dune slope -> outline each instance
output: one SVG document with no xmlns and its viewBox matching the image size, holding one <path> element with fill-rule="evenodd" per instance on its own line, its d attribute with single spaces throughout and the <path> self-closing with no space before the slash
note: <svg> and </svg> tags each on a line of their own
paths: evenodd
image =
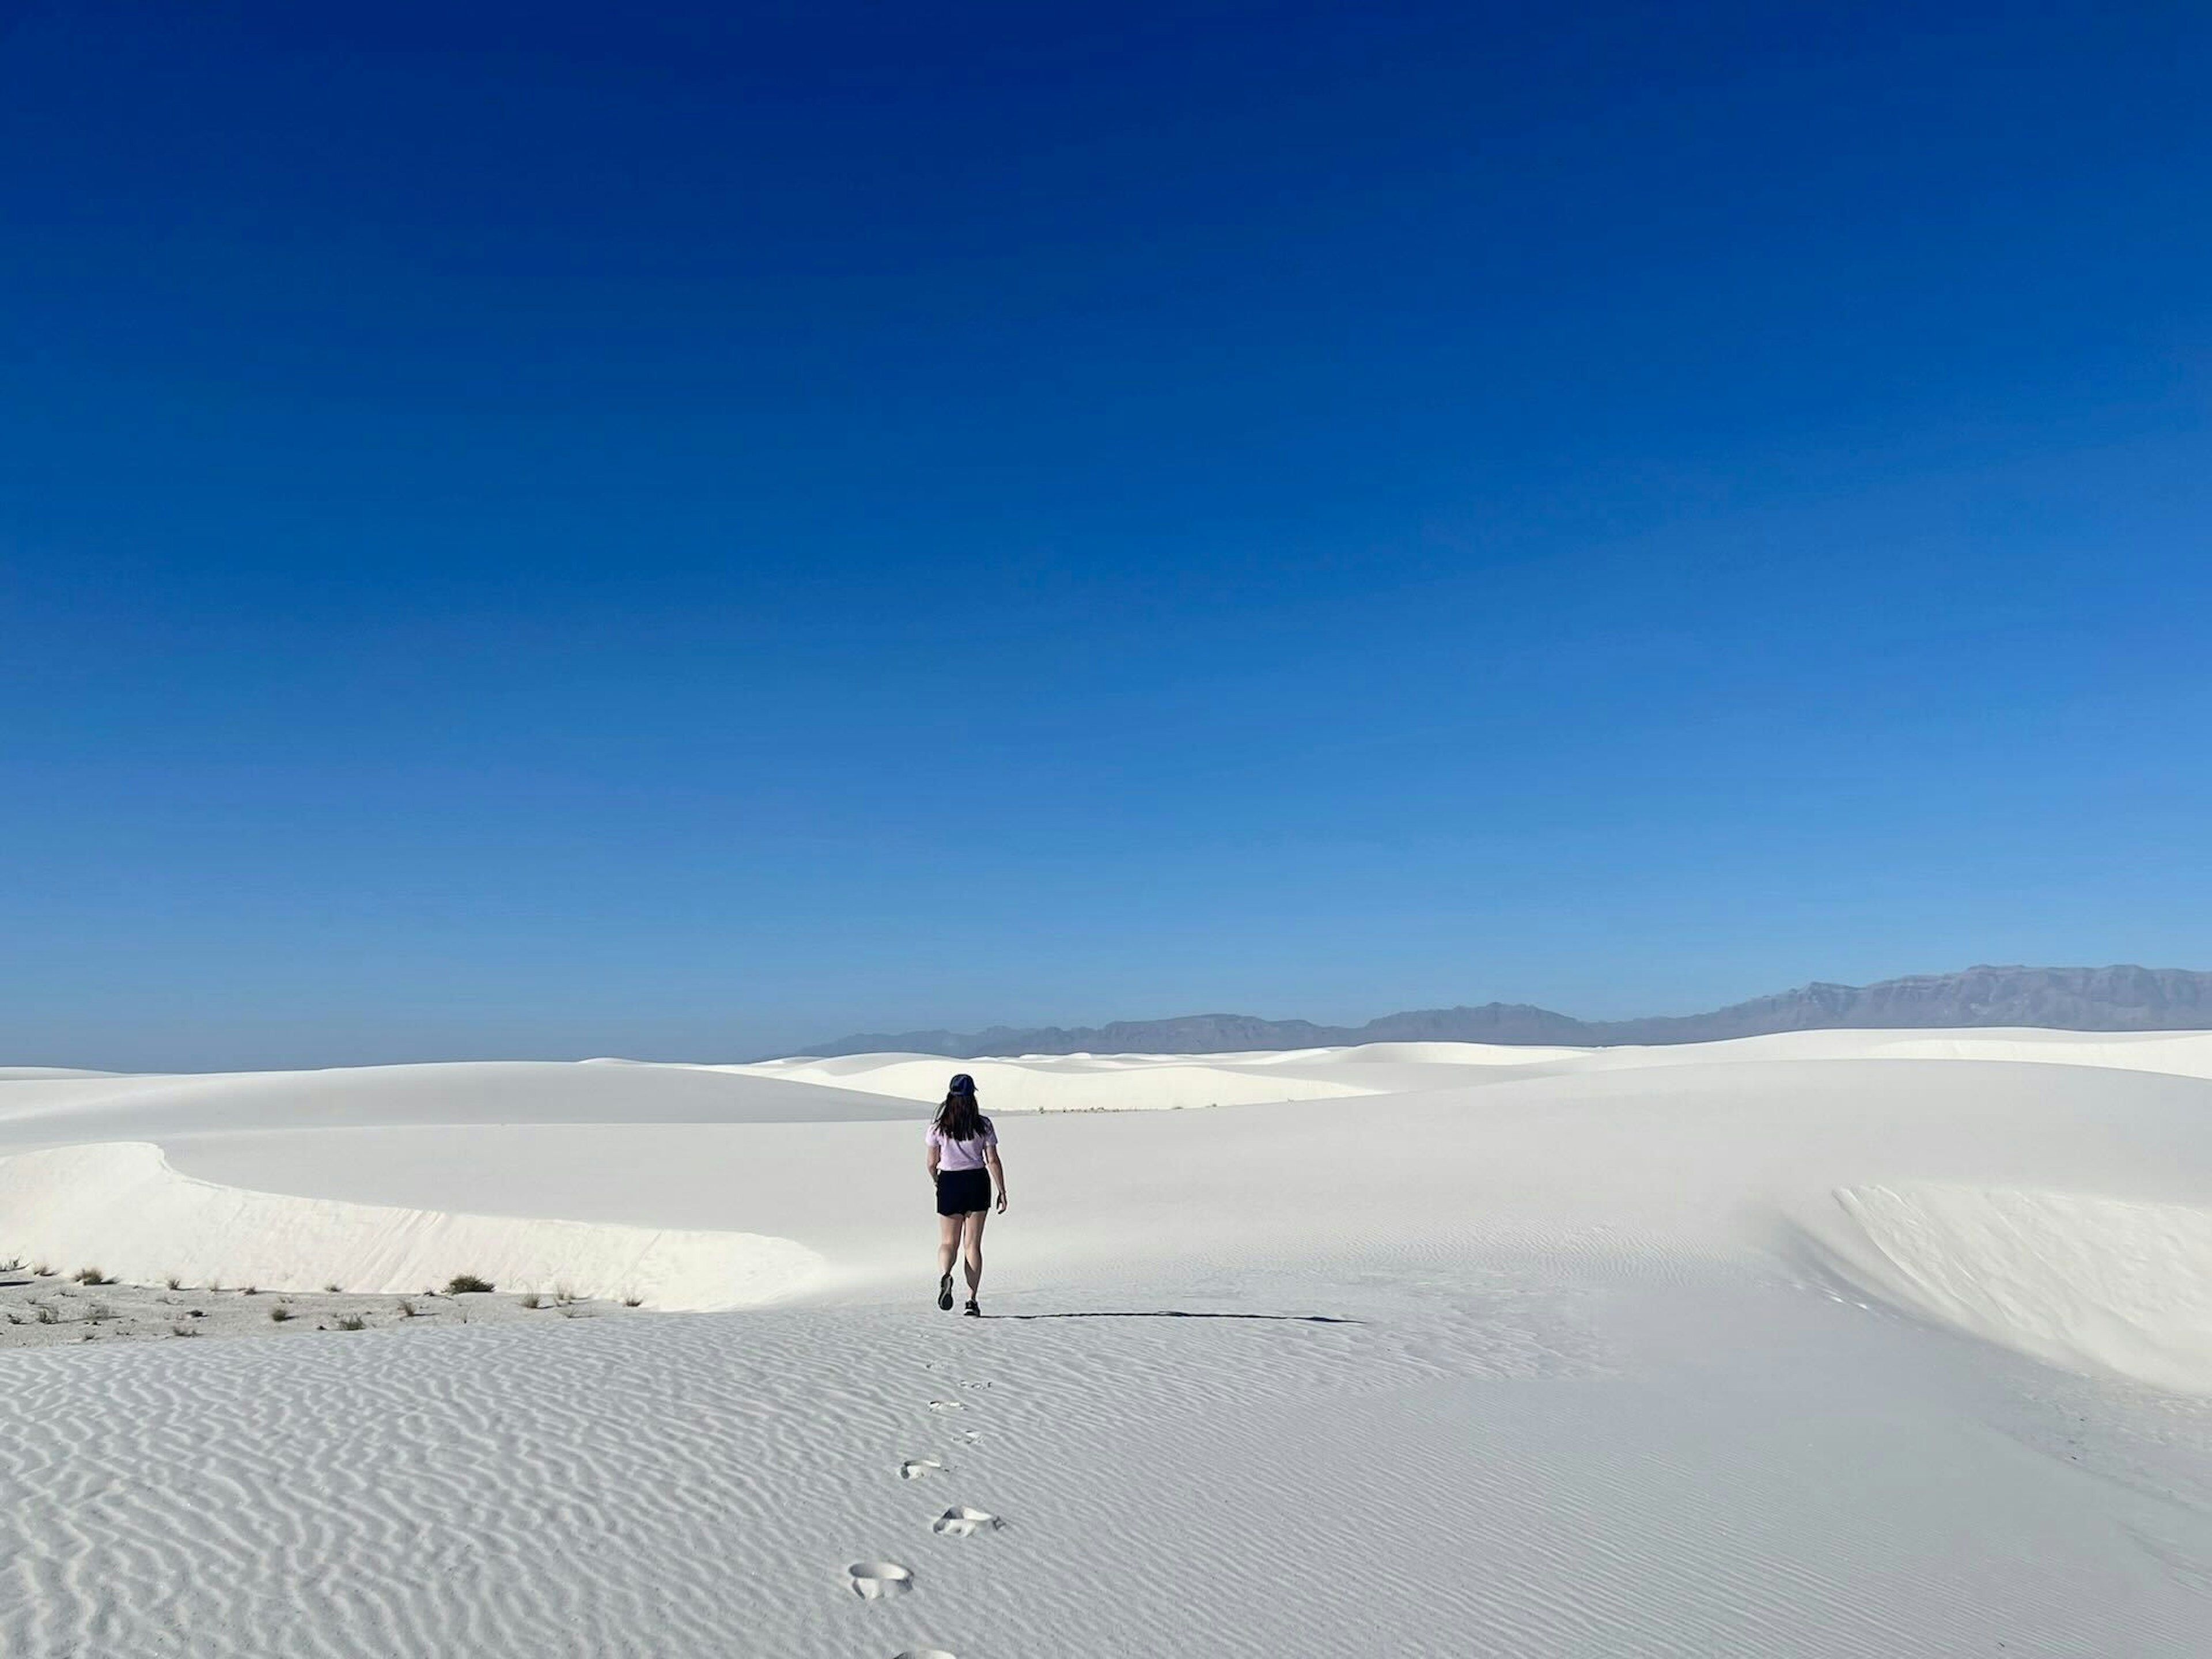
<svg viewBox="0 0 2212 1659">
<path fill-rule="evenodd" d="M 587 1299 L 638 1299 L 668 1310 L 750 1306 L 801 1292 L 821 1273 L 820 1258 L 792 1241 L 735 1231 L 665 1229 L 366 1205 L 248 1190 L 180 1176 L 152 1145 L 125 1143 L 44 1150 L 0 1159 L 0 1208 L 16 1255 L 71 1267 L 94 1265 L 125 1282 L 152 1285 L 174 1275 L 191 1283 L 308 1291 L 335 1283 L 360 1294 L 398 1294 L 441 1286 L 460 1273 L 512 1289 L 569 1290 Z"/>
</svg>

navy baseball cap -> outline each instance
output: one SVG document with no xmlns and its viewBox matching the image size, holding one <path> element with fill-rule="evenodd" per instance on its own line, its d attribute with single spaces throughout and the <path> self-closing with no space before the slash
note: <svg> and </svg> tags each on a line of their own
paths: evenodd
<svg viewBox="0 0 2212 1659">
<path fill-rule="evenodd" d="M 973 1078 L 968 1074 L 961 1073 L 952 1077 L 948 1091 L 954 1094 L 972 1094 L 976 1091 Z"/>
</svg>

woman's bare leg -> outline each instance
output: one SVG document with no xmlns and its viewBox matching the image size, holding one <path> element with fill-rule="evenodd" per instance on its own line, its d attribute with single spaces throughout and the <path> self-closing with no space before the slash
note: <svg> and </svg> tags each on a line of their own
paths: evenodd
<svg viewBox="0 0 2212 1659">
<path fill-rule="evenodd" d="M 983 1269 L 981 1238 L 988 1212 L 983 1211 L 969 1212 L 963 1218 L 965 1276 L 971 1300 L 975 1297 L 979 1290 Z"/>
<path fill-rule="evenodd" d="M 939 1215 L 940 1240 L 938 1253 L 938 1264 L 940 1278 L 950 1277 L 959 1249 L 963 1218 L 958 1215 Z"/>
</svg>

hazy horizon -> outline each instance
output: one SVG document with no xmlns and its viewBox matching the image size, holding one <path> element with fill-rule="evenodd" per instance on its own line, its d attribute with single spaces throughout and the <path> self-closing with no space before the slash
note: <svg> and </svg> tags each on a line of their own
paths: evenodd
<svg viewBox="0 0 2212 1659">
<path fill-rule="evenodd" d="M 0 1054 L 0 1066 L 27 1066 L 126 1072 L 209 1072 L 301 1069 L 490 1060 L 570 1060 L 605 1058 L 653 1061 L 723 1064 L 807 1054 L 866 1033 L 891 1036 L 939 1030 L 966 1035 L 994 1030 L 1091 1029 L 1117 1024 L 1139 1024 L 1207 1017 L 1252 1018 L 1272 1022 L 1304 1021 L 1325 1027 L 1353 1029 L 1392 1015 L 1497 1005 L 1531 1007 L 1593 1024 L 1699 1015 L 1818 985 L 1864 986 L 1910 978 L 1939 979 L 1980 967 L 2026 967 L 2037 971 L 2139 967 L 2152 972 L 2202 972 L 2151 964 L 1981 964 L 1844 982 L 1813 976 L 1694 1007 L 1656 1008 L 1601 1014 L 1517 998 L 1464 999 L 1412 1003 L 1334 1018 L 1301 1011 L 1273 1012 L 1222 1005 L 1161 1012 L 1121 1012 L 1073 1019 L 1030 1021 L 987 1019 L 955 1025 L 883 1024 L 854 1026 L 750 1048 L 708 1041 L 675 1049 L 588 1044 L 484 1051 L 459 1047 L 415 1049 L 400 1042 L 377 1043 L 356 1051 L 294 1050 L 241 1060 L 214 1047 L 184 1057 L 150 1049 L 129 1063 L 85 1058 Z M 132 1053 L 126 1036 L 119 1053 Z"/>
</svg>

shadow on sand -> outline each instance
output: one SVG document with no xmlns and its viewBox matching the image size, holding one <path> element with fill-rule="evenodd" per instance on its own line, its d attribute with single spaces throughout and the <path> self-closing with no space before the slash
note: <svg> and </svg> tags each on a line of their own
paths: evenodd
<svg viewBox="0 0 2212 1659">
<path fill-rule="evenodd" d="M 1340 1324 L 1364 1324 L 1364 1321 L 1335 1316 L 1258 1313 L 1205 1312 L 1166 1310 L 1133 1311 L 1078 1311 L 1026 1314 L 991 1314 L 982 1317 L 1008 1320 L 1110 1319 L 1209 1319 Z"/>
</svg>

